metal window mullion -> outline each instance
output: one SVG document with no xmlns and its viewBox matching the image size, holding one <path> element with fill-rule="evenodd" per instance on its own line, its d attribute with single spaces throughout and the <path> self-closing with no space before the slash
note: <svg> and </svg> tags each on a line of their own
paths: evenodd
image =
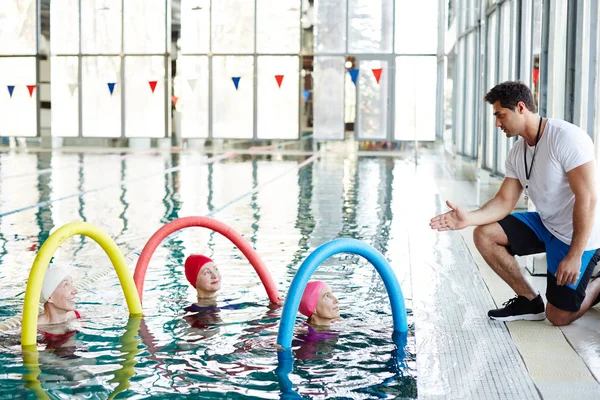
<svg viewBox="0 0 600 400">
<path fill-rule="evenodd" d="M 257 74 L 258 70 L 258 62 L 257 35 L 257 22 L 258 0 L 254 0 L 254 27 L 253 31 L 254 35 L 253 40 L 254 38 L 253 58 L 254 62 L 253 69 L 253 140 L 256 140 L 258 136 L 257 127 L 258 129 L 258 106 L 257 102 L 258 98 L 258 92 L 257 88 L 258 78 Z"/>
<path fill-rule="evenodd" d="M 41 58 L 40 55 L 40 47 L 41 25 L 41 0 L 36 0 L 36 73 L 35 81 L 37 89 L 36 98 L 36 137 L 41 137 L 41 102 L 40 67 Z"/>
<path fill-rule="evenodd" d="M 163 54 L 164 62 L 164 100 L 163 98 L 164 108 L 165 129 L 164 136 L 165 138 L 169 137 L 169 126 L 171 111 L 170 113 L 171 108 L 169 99 L 171 78 L 170 69 L 170 53 L 169 44 L 170 40 L 169 29 L 169 12 L 170 0 L 165 0 L 165 24 L 164 29 L 165 41 L 164 56 Z M 171 138 L 171 143 L 173 143 L 173 138 Z"/>
<path fill-rule="evenodd" d="M 121 0 L 121 46 L 120 63 L 121 67 L 120 74 L 121 81 L 120 85 L 121 93 L 121 133 L 120 137 L 123 138 L 125 137 L 125 114 L 126 110 L 125 101 L 125 78 L 124 45 L 124 26 L 125 0 Z"/>
<path fill-rule="evenodd" d="M 209 0 L 209 30 L 208 34 L 209 42 L 208 54 L 206 56 L 207 58 L 208 74 L 208 128 L 207 138 L 212 140 L 213 136 L 213 81 L 212 72 L 213 68 L 212 41 L 213 22 L 212 19 L 213 13 L 212 4 L 212 0 Z"/>
<path fill-rule="evenodd" d="M 395 137 L 395 94 L 396 85 L 395 87 L 396 75 L 396 59 L 395 55 L 396 45 L 395 41 L 396 29 L 396 0 L 392 0 L 392 36 L 391 45 L 392 45 L 390 57 L 388 64 L 388 79 L 389 83 L 388 104 L 388 122 L 387 133 L 388 141 L 394 141 Z"/>
<path fill-rule="evenodd" d="M 82 81 L 82 22 L 82 0 L 79 0 L 79 18 L 78 25 L 79 29 L 78 36 L 79 34 L 78 53 L 77 55 L 78 59 L 78 114 L 78 128 L 79 130 L 78 135 L 79 139 L 83 137 L 83 114 Z"/>
</svg>

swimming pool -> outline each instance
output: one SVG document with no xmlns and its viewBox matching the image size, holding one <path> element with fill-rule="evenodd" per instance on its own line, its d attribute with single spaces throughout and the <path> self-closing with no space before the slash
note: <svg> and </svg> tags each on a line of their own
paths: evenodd
<svg viewBox="0 0 600 400">
<path fill-rule="evenodd" d="M 228 224 L 250 241 L 269 269 L 284 296 L 299 265 L 314 249 L 333 238 L 348 237 L 363 240 L 384 254 L 399 279 L 409 310 L 412 296 L 406 213 L 401 201 L 406 192 L 407 177 L 415 174 L 410 159 L 331 154 L 307 160 L 310 156 L 252 155 L 230 155 L 210 163 L 211 154 L 197 152 L 79 153 L 42 151 L 29 153 L 0 153 L 0 284 L 0 322 L 21 313 L 25 283 L 37 249 L 53 230 L 71 221 L 89 221 L 113 237 L 133 268 L 144 243 L 161 225 L 182 216 L 207 215 Z M 253 398 L 280 398 L 282 388 L 275 345 L 281 307 L 270 306 L 262 285 L 243 255 L 226 239 L 204 228 L 190 228 L 167 238 L 153 256 L 146 277 L 144 295 L 144 319 L 129 319 L 122 292 L 108 258 L 92 240 L 77 236 L 64 242 L 52 263 L 73 265 L 81 281 L 89 280 L 78 296 L 78 307 L 85 315 L 72 341 L 56 352 L 39 349 L 40 383 L 47 395 L 58 398 L 75 396 L 105 398 L 118 393 L 121 398 L 178 397 L 191 392 L 201 397 Z M 301 396 L 369 398 L 376 397 L 417 398 L 414 332 L 410 330 L 406 347 L 398 352 L 392 340 L 392 318 L 385 288 L 375 269 L 360 257 L 344 254 L 332 257 L 319 268 L 313 277 L 327 281 L 339 298 L 343 322 L 334 325 L 338 333 L 322 343 L 303 343 L 299 337 L 293 342 L 295 362 L 288 378 Z M 238 307 L 185 319 L 184 307 L 194 300 L 194 293 L 185 280 L 182 265 L 188 253 L 205 253 L 219 264 L 224 280 L 218 304 L 234 304 Z M 26 381 L 18 330 L 0 333 L 0 397 L 36 397 Z"/>
</svg>

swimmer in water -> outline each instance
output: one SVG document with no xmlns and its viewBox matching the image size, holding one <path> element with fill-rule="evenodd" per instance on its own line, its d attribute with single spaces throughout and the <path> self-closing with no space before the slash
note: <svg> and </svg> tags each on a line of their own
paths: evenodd
<svg viewBox="0 0 600 400">
<path fill-rule="evenodd" d="M 322 281 L 310 281 L 306 286 L 300 303 L 299 312 L 308 317 L 307 324 L 313 327 L 329 327 L 331 323 L 336 321 L 340 318 L 338 300 L 328 285 Z"/>
<path fill-rule="evenodd" d="M 47 270 L 42 287 L 40 301 L 44 307 L 44 311 L 38 317 L 38 325 L 43 326 L 56 325 L 63 324 L 71 320 L 81 318 L 81 314 L 75 309 L 75 298 L 78 292 L 73 284 L 73 280 L 70 274 L 65 268 L 59 267 L 51 267 Z"/>
<path fill-rule="evenodd" d="M 216 295 L 221 287 L 221 274 L 218 268 L 212 260 L 204 255 L 194 254 L 188 257 L 185 262 L 185 275 L 188 281 L 197 291 L 197 306 L 212 306 L 216 305 Z"/>
</svg>

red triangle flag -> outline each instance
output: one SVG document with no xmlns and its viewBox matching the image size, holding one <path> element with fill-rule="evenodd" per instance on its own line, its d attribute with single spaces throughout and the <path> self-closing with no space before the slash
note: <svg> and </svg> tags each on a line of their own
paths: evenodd
<svg viewBox="0 0 600 400">
<path fill-rule="evenodd" d="M 27 85 L 28 90 L 30 95 L 31 98 L 33 93 L 33 92 L 36 87 L 36 85 Z"/>
<path fill-rule="evenodd" d="M 152 93 L 154 93 L 157 83 L 157 81 L 149 81 L 149 84 L 152 91 Z"/>
<path fill-rule="evenodd" d="M 277 82 L 279 87 L 281 87 L 282 82 L 284 77 L 284 75 L 275 75 L 275 78 Z"/>
<path fill-rule="evenodd" d="M 382 68 L 378 68 L 376 69 L 372 69 L 372 71 L 375 77 L 377 83 L 379 83 L 382 71 Z"/>
<path fill-rule="evenodd" d="M 178 101 L 178 97 L 174 95 L 172 95 L 172 101 L 174 105 L 175 107 Z"/>
</svg>

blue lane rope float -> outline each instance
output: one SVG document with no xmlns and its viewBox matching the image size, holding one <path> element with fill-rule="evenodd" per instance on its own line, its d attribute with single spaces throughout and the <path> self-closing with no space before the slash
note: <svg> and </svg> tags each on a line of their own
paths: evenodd
<svg viewBox="0 0 600 400">
<path fill-rule="evenodd" d="M 333 255 L 340 253 L 352 253 L 363 257 L 372 264 L 381 276 L 388 294 L 391 306 L 394 330 L 401 333 L 408 333 L 408 326 L 406 309 L 404 299 L 400 285 L 390 265 L 380 252 L 371 246 L 359 240 L 347 238 L 341 238 L 333 240 L 322 245 L 309 255 L 299 268 L 292 282 L 285 301 L 278 333 L 277 344 L 284 349 L 291 348 L 292 337 L 297 313 L 304 290 L 310 278 L 321 263 Z"/>
</svg>

